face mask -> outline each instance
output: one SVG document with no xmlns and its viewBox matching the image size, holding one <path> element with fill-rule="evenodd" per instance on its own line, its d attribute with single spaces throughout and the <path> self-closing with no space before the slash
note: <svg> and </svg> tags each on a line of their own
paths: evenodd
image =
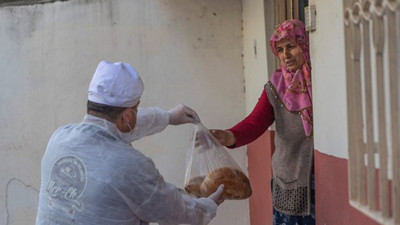
<svg viewBox="0 0 400 225">
<path fill-rule="evenodd" d="M 129 123 L 127 123 L 127 125 L 130 130 L 129 132 L 125 133 L 122 132 L 118 130 L 120 138 L 126 143 L 131 143 L 133 140 L 133 133 L 134 129 L 130 127 Z"/>
<path fill-rule="evenodd" d="M 120 138 L 126 143 L 131 143 L 134 139 L 133 133 L 134 129 L 135 128 L 132 128 L 129 124 L 129 122 L 127 123 L 126 124 L 130 131 L 126 133 L 124 133 L 118 130 Z M 132 112 L 136 114 L 137 112 L 138 111 L 132 110 Z"/>
</svg>

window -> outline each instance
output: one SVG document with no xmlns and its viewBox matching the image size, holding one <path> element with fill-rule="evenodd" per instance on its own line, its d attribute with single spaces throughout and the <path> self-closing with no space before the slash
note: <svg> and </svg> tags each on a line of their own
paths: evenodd
<svg viewBox="0 0 400 225">
<path fill-rule="evenodd" d="M 396 0 L 343 0 L 344 10 L 345 32 L 348 121 L 349 161 L 349 182 L 350 204 L 382 224 L 400 224 L 400 135 L 399 131 L 400 101 L 400 45 L 399 41 L 400 33 L 400 2 Z"/>
<path fill-rule="evenodd" d="M 303 21 L 304 22 L 305 21 L 304 8 L 309 5 L 308 4 L 308 0 L 275 0 L 274 5 L 275 3 L 275 24 L 278 25 L 282 22 L 289 19 L 298 19 Z"/>
</svg>

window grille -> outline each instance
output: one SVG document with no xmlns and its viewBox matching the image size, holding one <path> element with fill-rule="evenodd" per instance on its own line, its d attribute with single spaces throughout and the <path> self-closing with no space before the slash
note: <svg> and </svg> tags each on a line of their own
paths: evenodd
<svg viewBox="0 0 400 225">
<path fill-rule="evenodd" d="M 350 204 L 377 221 L 382 224 L 391 224 L 400 225 L 400 135 L 399 131 L 400 101 L 400 0 L 343 0 L 344 10 L 345 33 L 348 123 L 349 161 L 349 190 Z"/>
</svg>

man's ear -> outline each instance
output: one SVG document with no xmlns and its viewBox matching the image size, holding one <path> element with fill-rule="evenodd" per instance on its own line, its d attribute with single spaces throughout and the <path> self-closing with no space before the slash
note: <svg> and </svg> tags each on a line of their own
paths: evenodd
<svg viewBox="0 0 400 225">
<path fill-rule="evenodd" d="M 125 123 L 130 121 L 130 108 L 126 108 L 121 114 L 120 119 L 122 119 L 122 122 L 126 122 Z"/>
<path fill-rule="evenodd" d="M 120 131 L 124 131 L 128 128 L 126 128 L 126 123 L 128 123 L 129 119 L 129 110 L 125 109 L 118 118 L 115 123 L 117 127 Z"/>
</svg>

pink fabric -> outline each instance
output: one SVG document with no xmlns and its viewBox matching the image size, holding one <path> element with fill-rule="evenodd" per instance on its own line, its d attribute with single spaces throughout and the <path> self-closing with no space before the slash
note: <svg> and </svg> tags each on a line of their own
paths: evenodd
<svg viewBox="0 0 400 225">
<path fill-rule="evenodd" d="M 305 32 L 304 25 L 300 20 L 288 20 L 279 25 L 279 26 L 272 35 L 269 42 L 273 52 L 277 57 L 278 55 L 275 44 L 282 39 L 287 38 L 301 47 L 305 61 L 305 62 L 296 72 L 291 72 L 281 64 L 281 68 L 276 70 L 270 80 L 284 104 L 289 111 L 302 114 L 301 116 L 306 136 L 313 136 L 313 123 L 312 100 L 311 69 L 311 65 L 309 53 L 309 46 L 308 37 Z"/>
</svg>

